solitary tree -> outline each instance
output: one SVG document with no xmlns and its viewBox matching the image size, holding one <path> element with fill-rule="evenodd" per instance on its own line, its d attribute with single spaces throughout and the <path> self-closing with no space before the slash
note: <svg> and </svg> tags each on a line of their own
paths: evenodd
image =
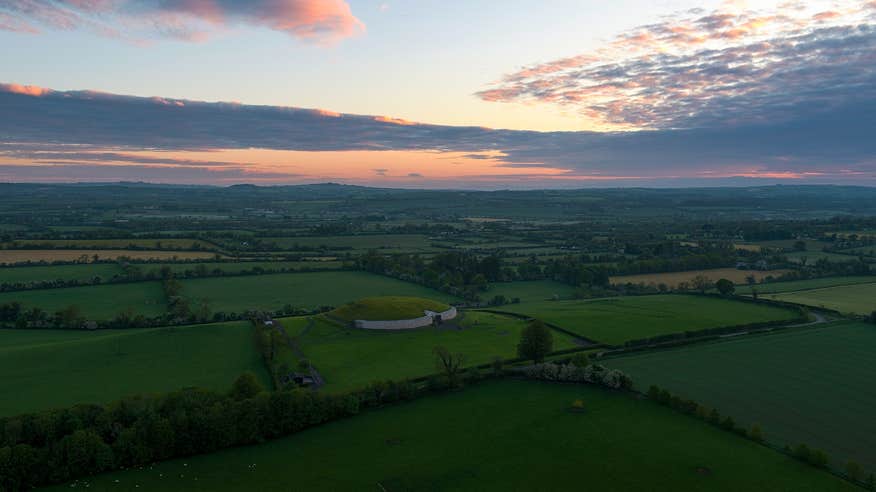
<svg viewBox="0 0 876 492">
<path fill-rule="evenodd" d="M 715 284 L 717 288 L 721 295 L 727 296 L 733 294 L 735 291 L 735 286 L 732 281 L 725 278 L 721 278 Z"/>
<path fill-rule="evenodd" d="M 704 293 L 708 290 L 713 287 L 712 281 L 707 277 L 703 275 L 698 275 L 692 280 L 694 288 L 698 290 L 702 293 Z"/>
<path fill-rule="evenodd" d="M 532 320 L 522 332 L 520 341 L 517 348 L 518 356 L 525 359 L 530 359 L 536 362 L 542 362 L 545 356 L 549 354 L 553 349 L 553 341 L 551 332 L 541 320 Z"/>
<path fill-rule="evenodd" d="M 446 376 L 451 385 L 455 385 L 458 381 L 458 377 L 461 372 L 464 361 L 464 355 L 460 353 L 455 354 L 449 351 L 446 347 L 441 346 L 437 346 L 433 349 L 436 359 L 436 368 Z"/>
</svg>

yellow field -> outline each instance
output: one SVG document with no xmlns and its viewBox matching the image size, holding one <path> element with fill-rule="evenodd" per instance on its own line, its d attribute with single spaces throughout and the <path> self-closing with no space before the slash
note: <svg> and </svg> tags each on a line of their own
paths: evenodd
<svg viewBox="0 0 876 492">
<path fill-rule="evenodd" d="M 740 270 L 733 268 L 724 268 L 722 269 L 698 270 L 691 271 L 615 276 L 610 278 L 611 284 L 623 284 L 627 283 L 640 284 L 665 284 L 670 287 L 675 287 L 682 282 L 691 282 L 695 277 L 702 275 L 713 281 L 717 281 L 718 279 L 725 278 L 737 284 L 746 284 L 746 276 L 753 275 L 758 282 L 769 275 L 777 277 L 789 270 L 782 270 L 761 271 L 753 270 Z"/>
<path fill-rule="evenodd" d="M 100 260 L 114 260 L 124 256 L 133 259 L 156 259 L 169 260 L 175 258 L 182 260 L 205 259 L 215 258 L 216 254 L 212 252 L 146 251 L 120 250 L 0 250 L 0 264 L 8 264 L 21 263 L 29 261 L 36 262 L 44 261 L 48 262 L 57 261 L 74 261 L 84 257 L 88 257 L 87 261 L 91 262 L 96 254 Z"/>
<path fill-rule="evenodd" d="M 762 246 L 757 244 L 747 244 L 738 243 L 734 244 L 734 249 L 748 251 L 759 252 L 762 250 Z"/>
</svg>

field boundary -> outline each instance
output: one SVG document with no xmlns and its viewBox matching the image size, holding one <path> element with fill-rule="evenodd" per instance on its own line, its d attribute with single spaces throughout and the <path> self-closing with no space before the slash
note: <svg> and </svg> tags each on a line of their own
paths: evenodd
<svg viewBox="0 0 876 492">
<path fill-rule="evenodd" d="M 573 340 L 583 342 L 580 347 L 593 348 L 607 346 L 606 344 L 587 338 L 554 324 L 541 320 L 546 326 L 554 330 L 565 334 L 571 336 Z M 523 314 L 491 309 L 476 309 L 476 311 L 503 315 L 527 321 L 538 319 L 531 316 Z"/>
<path fill-rule="evenodd" d="M 686 347 L 692 345 L 704 345 L 712 343 L 721 343 L 734 341 L 743 338 L 751 338 L 763 336 L 777 335 L 794 331 L 822 329 L 827 329 L 833 326 L 854 323 L 856 320 L 844 319 L 831 321 L 827 320 L 815 323 L 782 325 L 747 331 L 677 340 L 657 344 L 632 347 L 621 347 L 600 352 L 594 355 L 600 360 L 615 359 L 654 351 L 654 352 Z"/>
</svg>

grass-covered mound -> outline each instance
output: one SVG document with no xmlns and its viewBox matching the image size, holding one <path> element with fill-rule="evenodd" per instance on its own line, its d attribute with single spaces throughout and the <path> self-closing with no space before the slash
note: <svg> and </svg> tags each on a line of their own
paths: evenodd
<svg viewBox="0 0 876 492">
<path fill-rule="evenodd" d="M 516 357 L 520 333 L 526 325 L 525 320 L 490 313 L 469 311 L 455 321 L 462 329 L 380 330 L 353 329 L 322 316 L 314 317 L 312 321 L 307 318 L 286 318 L 281 321 L 287 332 L 297 340 L 301 350 L 320 372 L 326 383 L 323 390 L 332 393 L 361 388 L 374 381 L 401 380 L 429 375 L 436 372 L 434 348 L 441 345 L 454 353 L 463 354 L 465 367 L 489 363 L 497 358 L 508 359 Z M 576 346 L 571 337 L 559 332 L 554 332 L 554 350 L 571 349 Z M 284 358 L 285 351 L 278 355 L 291 367 L 295 367 L 297 360 Z"/>
<path fill-rule="evenodd" d="M 436 312 L 442 312 L 450 308 L 449 305 L 428 299 L 416 297 L 386 296 L 384 297 L 371 297 L 358 300 L 337 308 L 330 313 L 331 317 L 347 321 L 360 320 L 378 321 L 387 320 L 399 320 L 423 317 L 425 309 Z"/>
</svg>

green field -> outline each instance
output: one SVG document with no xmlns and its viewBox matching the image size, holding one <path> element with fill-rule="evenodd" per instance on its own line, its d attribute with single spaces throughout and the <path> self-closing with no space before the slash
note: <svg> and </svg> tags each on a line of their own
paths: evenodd
<svg viewBox="0 0 876 492">
<path fill-rule="evenodd" d="M 876 472 L 876 419 L 872 418 L 876 400 L 872 387 L 876 374 L 876 326 L 846 323 L 769 335 L 740 338 L 728 341 L 609 359 L 606 365 L 630 373 L 639 389 L 646 389 L 654 383 L 682 396 L 719 409 L 746 427 L 756 422 L 763 426 L 765 439 L 781 445 L 803 443 L 825 449 L 833 459 L 833 464 L 840 467 L 851 458 Z"/>
<path fill-rule="evenodd" d="M 365 250 L 376 249 L 408 250 L 412 251 L 421 250 L 432 250 L 431 242 L 427 236 L 416 234 L 376 234 L 374 235 L 339 236 L 276 237 L 258 238 L 265 243 L 273 243 L 282 249 L 312 248 Z"/>
<path fill-rule="evenodd" d="M 855 262 L 859 260 L 858 256 L 828 252 L 818 251 L 805 251 L 801 252 L 796 252 L 786 253 L 785 255 L 788 260 L 795 263 L 802 264 L 805 257 L 806 265 L 812 265 L 821 259 L 825 259 L 831 262 Z"/>
<path fill-rule="evenodd" d="M 251 325 L 248 321 L 184 327 L 126 330 L 103 330 L 95 332 L 48 330 L 0 330 L 0 399 L 0 415 L 8 415 L 82 403 L 106 403 L 125 396 L 147 392 L 169 391 L 191 386 L 225 390 L 243 371 L 252 370 L 261 376 L 265 385 L 269 384 L 260 356 L 255 349 Z"/>
<path fill-rule="evenodd" d="M 868 315 L 876 310 L 876 283 L 868 283 L 807 290 L 764 295 L 760 296 L 764 298 L 831 309 L 844 313 L 851 313 L 863 315 Z"/>
<path fill-rule="evenodd" d="M 202 265 L 210 273 L 217 269 L 227 273 L 237 273 L 243 271 L 250 271 L 257 268 L 268 270 L 293 269 L 298 270 L 328 270 L 339 269 L 343 266 L 343 262 L 337 261 L 247 261 L 245 262 L 212 262 L 153 264 L 146 264 L 138 265 L 143 271 L 159 270 L 163 267 L 168 267 L 176 274 L 181 274 L 187 271 L 195 272 Z"/>
<path fill-rule="evenodd" d="M 651 296 L 623 297 L 583 301 L 548 301 L 502 306 L 498 309 L 534 317 L 571 331 L 583 337 L 609 344 L 621 344 L 627 341 L 648 338 L 659 335 L 712 328 L 796 318 L 796 313 L 790 310 L 773 307 L 717 298 L 679 295 L 655 295 Z"/>
<path fill-rule="evenodd" d="M 47 289 L 0 293 L 0 304 L 19 301 L 25 308 L 38 307 L 49 313 L 53 313 L 73 305 L 78 306 L 85 318 L 95 320 L 109 319 L 129 308 L 136 314 L 141 314 L 147 317 L 155 317 L 165 314 L 167 307 L 165 295 L 159 282 L 141 282 L 135 283 Z"/>
<path fill-rule="evenodd" d="M 343 271 L 333 272 L 302 273 L 220 278 L 191 279 L 182 281 L 184 295 L 192 299 L 206 300 L 213 311 L 240 312 L 252 309 L 277 310 L 288 304 L 298 308 L 317 308 L 321 306 L 338 306 L 364 297 L 379 296 L 408 296 L 423 297 L 448 302 L 456 300 L 451 296 L 419 285 L 368 273 Z"/>
<path fill-rule="evenodd" d="M 790 292 L 828 287 L 872 283 L 876 283 L 876 276 L 847 276 L 845 277 L 830 277 L 793 281 L 767 283 L 750 286 L 739 286 L 736 290 L 736 294 L 751 294 L 751 290 L 756 290 L 758 294 Z"/>
<path fill-rule="evenodd" d="M 18 267 L 0 267 L 0 283 L 24 283 L 42 281 L 68 280 L 91 281 L 95 276 L 99 276 L 102 280 L 106 281 L 114 276 L 122 273 L 122 269 L 116 264 L 89 264 L 87 265 L 30 266 Z"/>
<path fill-rule="evenodd" d="M 292 326 L 288 330 L 290 336 L 297 336 L 297 342 L 308 359 L 314 364 L 326 381 L 326 390 L 340 391 L 362 387 L 374 381 L 395 380 L 423 376 L 437 372 L 433 350 L 437 346 L 444 346 L 454 353 L 462 353 L 465 357 L 465 366 L 471 366 L 492 362 L 495 357 L 508 358 L 516 357 L 516 348 L 521 331 L 526 324 L 523 320 L 487 313 L 465 312 L 459 323 L 463 330 L 447 327 L 397 331 L 378 331 L 346 328 L 318 317 L 310 328 L 299 317 L 283 320 L 284 326 Z M 575 344 L 568 335 L 554 332 L 554 349 L 574 348 Z"/>
<path fill-rule="evenodd" d="M 383 297 L 372 297 L 360 299 L 344 305 L 332 311 L 330 315 L 335 318 L 346 321 L 361 320 L 403 320 L 423 317 L 425 310 L 440 312 L 445 311 L 451 307 L 446 304 L 428 299 L 412 297 L 387 296 Z"/>
<path fill-rule="evenodd" d="M 396 491 L 423 490 L 530 491 L 536 490 L 663 491 L 789 491 L 804 492 L 851 491 L 859 489 L 837 478 L 734 435 L 648 402 L 590 387 L 518 381 L 491 382 L 462 391 L 429 397 L 307 430 L 296 435 L 263 444 L 160 463 L 146 468 L 102 475 L 79 481 L 77 486 L 99 491 L 138 489 L 148 491 L 298 490 L 303 491 L 331 490 Z M 583 399 L 587 411 L 576 414 L 567 410 L 574 399 Z M 70 484 L 55 489 L 68 490 Z"/>
<path fill-rule="evenodd" d="M 565 299 L 571 298 L 575 292 L 575 288 L 570 285 L 550 280 L 531 281 L 499 282 L 490 284 L 488 291 L 480 295 L 483 299 L 488 301 L 498 295 L 503 295 L 509 301 L 515 298 L 519 298 L 521 302 L 526 302 L 552 300 L 553 298 Z"/>
</svg>

